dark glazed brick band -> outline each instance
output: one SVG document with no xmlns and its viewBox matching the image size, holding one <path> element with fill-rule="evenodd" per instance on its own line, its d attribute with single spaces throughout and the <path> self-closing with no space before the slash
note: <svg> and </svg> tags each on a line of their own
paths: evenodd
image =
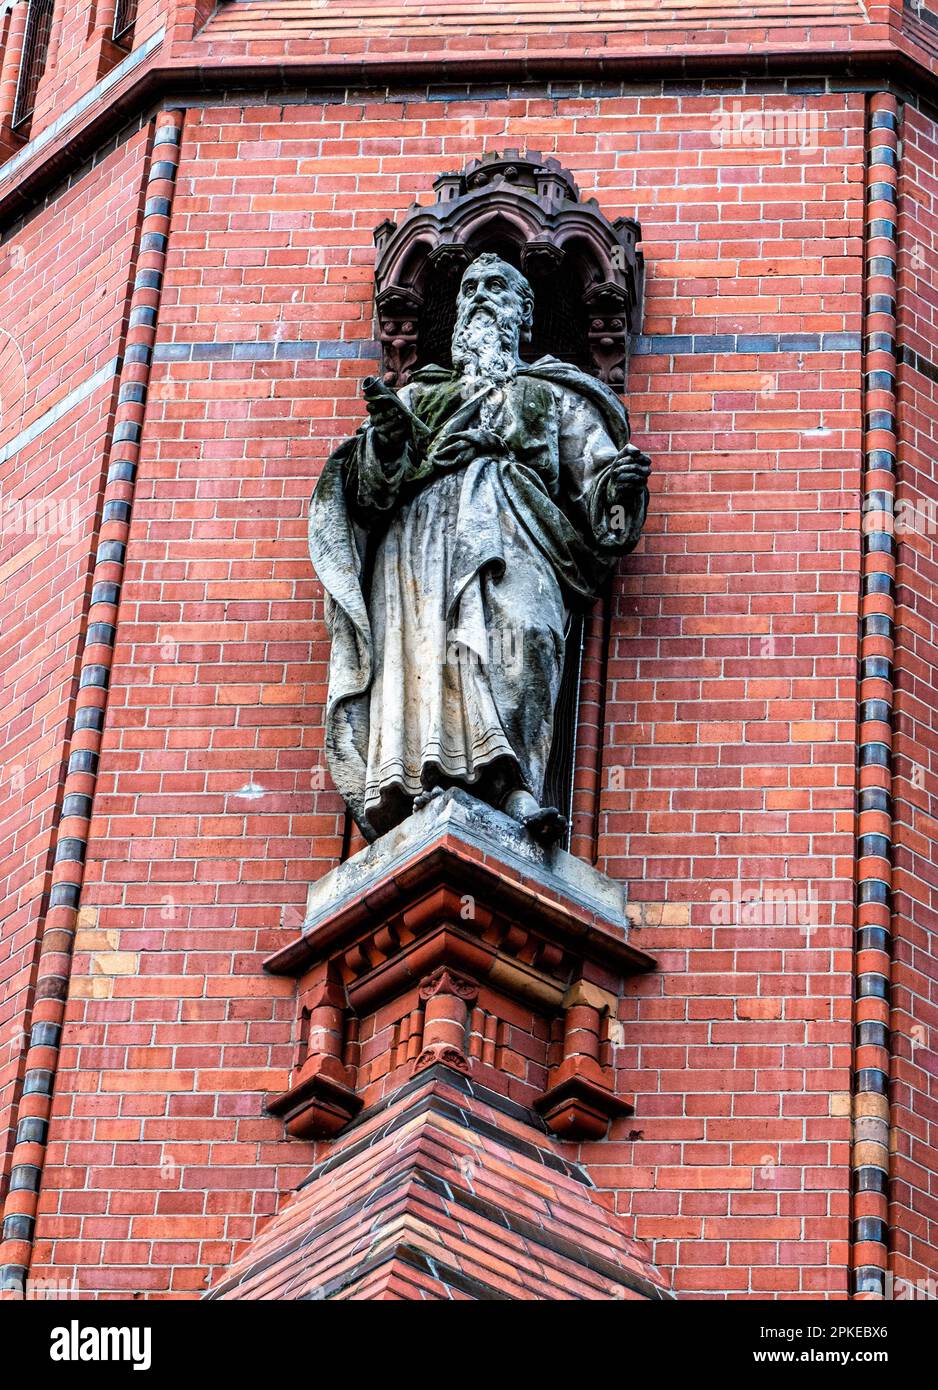
<svg viewBox="0 0 938 1390">
<path fill-rule="evenodd" d="M 899 140 L 899 108 L 895 97 L 884 93 L 870 98 L 868 141 L 864 369 L 866 433 L 863 520 L 864 543 L 861 630 L 858 748 L 857 930 L 853 1121 L 854 1125 L 852 1237 L 854 1292 L 857 1296 L 884 1297 L 888 1253 L 887 1231 L 890 1119 L 888 1091 L 890 1061 L 889 1005 L 892 851 L 891 766 L 895 600 L 895 556 L 894 525 L 896 433 L 896 260 L 897 151 Z"/>
<path fill-rule="evenodd" d="M 5 1204 L 0 1252 L 0 1287 L 22 1288 L 28 1274 L 48 1122 L 68 985 L 111 665 L 133 496 L 133 474 L 115 473 L 112 466 L 108 476 L 79 681 L 68 768 L 55 840 L 54 866 L 43 931 L 8 1196 Z M 120 378 L 112 446 L 133 468 L 139 448 L 159 302 L 159 294 L 183 118 L 181 113 L 169 111 L 157 118 L 146 191 L 149 202 L 142 221 L 137 263 L 138 274 L 130 305 L 127 347 Z M 159 234 L 159 249 L 149 249 L 152 234 Z M 43 1125 L 42 1139 L 36 1137 L 37 1121 Z M 144 271 L 156 271 L 158 278 L 151 281 Z"/>
</svg>

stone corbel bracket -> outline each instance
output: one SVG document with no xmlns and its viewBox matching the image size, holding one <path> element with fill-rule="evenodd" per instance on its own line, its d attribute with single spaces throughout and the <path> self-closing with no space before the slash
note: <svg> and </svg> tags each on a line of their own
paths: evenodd
<svg viewBox="0 0 938 1390">
<path fill-rule="evenodd" d="M 476 254 L 493 249 L 516 262 L 539 292 L 549 295 L 559 272 L 584 311 L 583 365 L 620 392 L 626 383 L 629 336 L 641 331 L 643 278 L 640 225 L 630 218 L 609 222 L 594 199 L 582 200 L 573 176 L 554 159 L 509 150 L 471 162 L 461 173 L 441 174 L 434 182 L 435 201 L 427 205 L 414 204 L 398 224 L 387 219 L 376 228 L 375 304 L 384 380 L 396 388 L 405 384 L 414 368 L 427 360 L 422 350 L 430 334 L 429 315 L 454 298 L 458 277 Z M 543 349 L 556 352 L 555 345 L 547 341 Z"/>
<path fill-rule="evenodd" d="M 628 976 L 654 969 L 654 959 L 628 942 L 622 886 L 561 850 L 544 851 L 512 820 L 460 791 L 452 790 L 312 886 L 302 934 L 265 962 L 269 971 L 298 978 L 299 1042 L 290 1089 L 269 1101 L 270 1112 L 283 1116 L 289 1132 L 301 1138 L 331 1138 L 377 1095 L 358 1078 L 359 1029 L 365 1020 L 395 1015 L 404 999 L 419 1001 L 415 1031 L 407 1034 L 406 1076 L 439 1063 L 471 1076 L 484 1068 L 485 1082 L 518 1099 L 518 1077 L 499 1071 L 499 1051 L 484 1024 L 521 1003 L 540 1024 L 542 1037 L 551 1036 L 545 1086 L 525 1097 L 558 1136 L 572 1140 L 602 1138 L 611 1119 L 631 1112 L 632 1099 L 617 1092 L 607 1036 Z M 489 1013 L 477 1008 L 482 991 Z"/>
</svg>

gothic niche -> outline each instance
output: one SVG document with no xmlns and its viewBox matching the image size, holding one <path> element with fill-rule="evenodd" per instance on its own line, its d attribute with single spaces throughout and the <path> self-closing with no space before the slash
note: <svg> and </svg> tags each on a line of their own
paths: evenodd
<svg viewBox="0 0 938 1390">
<path fill-rule="evenodd" d="M 300 976 L 301 1033 L 290 1089 L 269 1104 L 298 1137 L 331 1137 L 407 1074 L 463 1073 L 537 1109 L 556 1135 L 598 1140 L 633 1104 L 617 1090 L 610 1045 L 625 977 L 655 963 L 629 945 L 623 886 L 591 866 L 602 722 L 603 605 L 614 566 L 638 544 L 647 512 L 651 460 L 633 439 L 623 400 L 629 332 L 638 327 L 642 276 L 637 223 L 610 224 L 555 162 L 507 154 L 436 180 L 436 202 L 378 230 L 377 309 L 383 345 L 383 374 L 362 380 L 362 423 L 326 458 L 309 506 L 309 556 L 324 590 L 331 653 L 322 734 L 330 775 L 366 845 L 311 887 L 302 932 L 268 967 Z M 510 1049 L 519 1000 L 533 1015 L 520 1074 Z"/>
<path fill-rule="evenodd" d="M 451 367 L 450 346 L 456 314 L 456 297 L 463 271 L 476 256 L 489 250 L 524 272 L 536 296 L 532 333 L 520 350 L 528 363 L 550 354 L 591 373 L 620 393 L 625 390 L 630 336 L 640 332 L 643 306 L 643 263 L 639 222 L 625 217 L 610 223 L 593 198 L 582 202 L 574 178 L 555 159 L 509 150 L 472 161 L 461 173 L 443 173 L 433 183 L 437 201 L 425 207 L 415 203 L 398 225 L 388 219 L 376 228 L 375 304 L 384 383 L 397 389 L 407 383 L 413 371 L 428 364 Z M 587 612 L 571 613 L 563 675 L 554 718 L 554 734 L 545 781 L 545 797 L 563 810 L 573 830 L 574 768 L 582 670 L 596 652 L 588 653 L 587 630 L 602 634 L 608 627 L 602 598 L 590 619 Z"/>
<path fill-rule="evenodd" d="M 377 260 L 375 275 L 376 308 L 384 381 L 394 387 L 404 386 L 415 368 L 432 363 L 449 368 L 456 295 L 463 271 L 478 254 L 490 251 L 522 270 L 536 295 L 532 336 L 521 351 L 527 362 L 549 354 L 589 371 L 620 392 L 625 387 L 629 337 L 641 331 L 643 271 L 639 223 L 623 217 L 610 224 L 593 198 L 582 203 L 575 180 L 556 160 L 510 150 L 471 162 L 462 173 L 441 174 L 435 181 L 436 202 L 427 206 L 415 204 L 398 225 L 388 219 L 375 229 Z"/>
</svg>

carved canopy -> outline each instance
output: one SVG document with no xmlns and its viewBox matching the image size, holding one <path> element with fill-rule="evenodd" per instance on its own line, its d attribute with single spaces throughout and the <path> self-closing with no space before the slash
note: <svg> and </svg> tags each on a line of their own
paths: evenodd
<svg viewBox="0 0 938 1390">
<path fill-rule="evenodd" d="M 435 203 L 412 206 L 399 224 L 386 220 L 376 230 L 376 310 L 385 382 L 403 386 L 415 367 L 431 362 L 448 367 L 457 289 L 463 270 L 482 251 L 493 251 L 522 270 L 531 282 L 535 297 L 535 320 L 530 342 L 523 346 L 523 355 L 532 361 L 548 352 L 592 372 L 617 390 L 625 389 L 629 336 L 641 330 L 643 269 L 639 223 L 624 217 L 610 223 L 593 199 L 583 201 L 571 174 L 554 159 L 509 150 L 471 162 L 462 173 L 442 174 L 434 181 Z"/>
</svg>

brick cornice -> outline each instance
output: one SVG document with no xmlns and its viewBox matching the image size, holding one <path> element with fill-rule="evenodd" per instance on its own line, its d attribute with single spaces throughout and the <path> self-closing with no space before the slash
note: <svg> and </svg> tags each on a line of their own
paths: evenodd
<svg viewBox="0 0 938 1390">
<path fill-rule="evenodd" d="M 698 45 L 690 53 L 672 48 L 564 51 L 527 48 L 505 52 L 423 51 L 364 55 L 360 53 L 240 58 L 215 56 L 206 62 L 206 48 L 195 42 L 180 43 L 170 34 L 109 87 L 104 100 L 91 99 L 52 137 L 44 130 L 17 154 L 12 178 L 0 164 L 0 233 L 26 214 L 56 185 L 76 172 L 100 147 L 134 122 L 167 105 L 197 105 L 221 92 L 247 96 L 309 88 L 413 86 L 415 79 L 439 80 L 442 71 L 452 83 L 495 81 L 619 81 L 634 78 L 686 79 L 737 76 L 742 80 L 829 75 L 839 81 L 867 83 L 878 90 L 893 83 L 934 98 L 938 61 L 900 32 L 881 39 L 847 40 L 835 51 L 812 42 L 807 31 L 789 29 L 780 32 L 778 43 L 757 51 L 740 43 Z"/>
</svg>

